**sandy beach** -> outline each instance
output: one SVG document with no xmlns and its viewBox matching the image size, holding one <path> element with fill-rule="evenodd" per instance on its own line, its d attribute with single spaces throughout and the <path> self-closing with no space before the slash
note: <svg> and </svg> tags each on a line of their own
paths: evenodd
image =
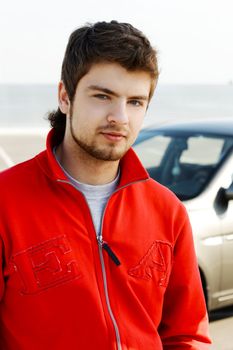
<svg viewBox="0 0 233 350">
<path fill-rule="evenodd" d="M 38 130 L 32 129 L 1 129 L 0 134 L 0 171 L 1 171 L 13 165 L 23 161 L 31 158 L 41 151 L 45 148 L 45 142 L 46 138 L 47 130 L 43 129 Z"/>
</svg>

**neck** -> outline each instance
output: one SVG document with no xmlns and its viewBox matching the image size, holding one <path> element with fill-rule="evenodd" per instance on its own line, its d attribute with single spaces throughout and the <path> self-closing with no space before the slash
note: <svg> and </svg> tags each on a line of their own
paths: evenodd
<svg viewBox="0 0 233 350">
<path fill-rule="evenodd" d="M 75 151 L 63 142 L 58 147 L 56 151 L 56 155 L 59 161 L 62 166 L 73 178 L 82 183 L 93 185 L 101 185 L 109 183 L 115 179 L 118 173 L 119 161 L 105 161 L 96 159 L 88 154 L 83 150 L 76 147 Z"/>
</svg>

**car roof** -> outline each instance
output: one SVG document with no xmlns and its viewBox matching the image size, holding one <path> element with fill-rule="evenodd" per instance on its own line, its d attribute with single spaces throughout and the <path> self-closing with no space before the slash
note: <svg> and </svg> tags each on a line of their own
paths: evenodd
<svg viewBox="0 0 233 350">
<path fill-rule="evenodd" d="M 233 118 L 226 118 L 218 119 L 212 118 L 214 119 L 201 119 L 181 121 L 174 121 L 168 122 L 158 125 L 151 125 L 143 130 L 149 130 L 170 131 L 174 131 L 202 133 L 206 133 L 229 136 L 233 136 Z"/>
</svg>

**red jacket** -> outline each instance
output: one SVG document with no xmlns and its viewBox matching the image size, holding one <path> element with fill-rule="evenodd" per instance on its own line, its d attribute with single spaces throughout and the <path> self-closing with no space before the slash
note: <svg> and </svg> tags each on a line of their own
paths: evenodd
<svg viewBox="0 0 233 350">
<path fill-rule="evenodd" d="M 121 179 L 118 187 L 109 200 L 104 215 L 102 226 L 103 243 L 97 241 L 90 211 L 83 195 L 70 184 L 52 154 L 54 139 L 51 131 L 47 143 L 47 151 L 42 152 L 33 159 L 0 173 L 0 260 L 2 260 L 0 276 L 0 350 L 112 350 L 209 349 L 207 317 L 195 255 L 190 226 L 184 207 L 171 192 L 151 179 L 131 149 L 121 161 Z M 116 260 L 115 256 L 120 260 L 120 266 Z"/>
</svg>

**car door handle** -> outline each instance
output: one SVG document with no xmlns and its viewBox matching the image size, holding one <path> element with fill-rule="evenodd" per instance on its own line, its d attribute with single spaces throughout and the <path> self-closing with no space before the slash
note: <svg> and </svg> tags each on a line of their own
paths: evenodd
<svg viewBox="0 0 233 350">
<path fill-rule="evenodd" d="M 225 240 L 229 241 L 233 241 L 233 233 L 226 235 L 224 235 Z"/>
</svg>

